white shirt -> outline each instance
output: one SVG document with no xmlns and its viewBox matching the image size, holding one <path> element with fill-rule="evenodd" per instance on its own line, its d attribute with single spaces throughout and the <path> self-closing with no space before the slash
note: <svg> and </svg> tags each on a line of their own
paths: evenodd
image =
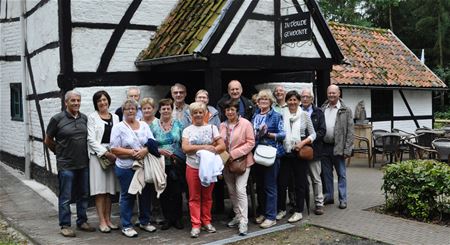
<svg viewBox="0 0 450 245">
<path fill-rule="evenodd" d="M 334 130 L 336 121 L 337 113 L 341 106 L 341 104 L 339 100 L 336 105 L 332 106 L 329 103 L 326 107 L 324 112 L 326 127 L 326 134 L 324 137 L 324 142 L 327 143 L 334 144 Z"/>
</svg>

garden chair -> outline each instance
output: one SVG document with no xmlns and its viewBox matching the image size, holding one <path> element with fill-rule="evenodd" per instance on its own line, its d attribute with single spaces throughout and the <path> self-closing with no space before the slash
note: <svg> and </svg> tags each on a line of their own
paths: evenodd
<svg viewBox="0 0 450 245">
<path fill-rule="evenodd" d="M 437 155 L 439 160 L 444 162 L 449 163 L 450 149 L 450 139 L 446 138 L 437 138 L 439 139 L 435 139 L 432 143 L 433 148 L 437 151 Z"/>
<path fill-rule="evenodd" d="M 373 142 L 372 143 L 372 153 L 371 151 L 372 157 L 372 166 L 375 167 L 376 159 L 376 155 L 378 154 L 382 154 L 383 157 L 383 148 L 382 135 L 389 133 L 388 131 L 380 129 L 374 129 L 376 130 L 372 130 L 372 138 Z"/>
<path fill-rule="evenodd" d="M 354 146 L 352 151 L 352 155 L 347 161 L 347 166 L 349 166 L 351 161 L 351 159 L 354 155 L 356 153 L 363 154 L 367 154 L 368 156 L 368 161 L 369 169 L 371 166 L 372 154 L 372 150 L 370 146 L 370 143 L 368 138 L 362 136 L 354 135 L 355 141 Z"/>
<path fill-rule="evenodd" d="M 384 134 L 381 136 L 382 140 L 383 148 L 382 146 L 383 155 L 389 155 L 390 157 L 389 163 L 393 162 L 394 157 L 396 162 L 400 157 L 400 161 L 402 161 L 402 153 L 400 149 L 400 135 L 396 133 L 386 133 L 388 134 Z"/>
</svg>

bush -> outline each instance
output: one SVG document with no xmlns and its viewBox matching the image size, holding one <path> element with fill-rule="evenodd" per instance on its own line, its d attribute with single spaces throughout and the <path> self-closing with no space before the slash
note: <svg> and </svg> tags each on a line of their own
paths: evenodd
<svg viewBox="0 0 450 245">
<path fill-rule="evenodd" d="M 385 193 L 386 203 L 386 208 L 420 220 L 427 221 L 435 217 L 440 217 L 450 213 L 450 165 L 432 160 L 410 160 L 394 164 L 388 165 L 384 168 L 384 172 L 382 189 Z"/>
</svg>

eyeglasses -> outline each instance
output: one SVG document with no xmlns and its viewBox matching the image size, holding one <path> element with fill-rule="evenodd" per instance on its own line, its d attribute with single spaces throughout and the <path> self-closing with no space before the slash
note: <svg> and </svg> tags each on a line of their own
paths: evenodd
<svg viewBox="0 0 450 245">
<path fill-rule="evenodd" d="M 301 99 L 307 99 L 311 98 L 311 96 L 301 96 Z"/>
<path fill-rule="evenodd" d="M 134 111 L 137 109 L 133 107 L 129 107 L 131 108 L 125 108 L 124 111 Z"/>
</svg>

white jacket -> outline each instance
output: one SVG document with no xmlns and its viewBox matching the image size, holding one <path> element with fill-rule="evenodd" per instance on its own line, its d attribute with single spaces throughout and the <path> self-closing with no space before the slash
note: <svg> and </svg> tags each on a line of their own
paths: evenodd
<svg viewBox="0 0 450 245">
<path fill-rule="evenodd" d="M 222 173 L 223 168 L 224 168 L 222 160 L 219 155 L 206 150 L 200 150 L 196 153 L 200 160 L 199 167 L 199 176 L 201 183 L 202 186 L 207 187 L 212 183 L 217 181 L 217 176 L 221 175 Z"/>
<path fill-rule="evenodd" d="M 100 156 L 104 155 L 107 151 L 106 147 L 101 144 L 101 141 L 104 133 L 105 127 L 106 122 L 101 119 L 97 111 L 96 111 L 88 115 L 87 129 L 88 129 L 87 141 L 88 143 L 88 150 L 89 156 L 94 155 Z M 111 113 L 113 120 L 113 125 L 117 125 L 119 122 L 119 117 L 115 114 Z"/>
<path fill-rule="evenodd" d="M 132 169 L 136 171 L 134 174 L 128 190 L 128 193 L 133 195 L 142 193 L 142 190 L 145 186 L 147 184 L 153 183 L 157 194 L 157 198 L 159 198 L 160 194 L 165 190 L 167 182 L 166 181 L 165 166 L 164 155 L 159 158 L 149 153 L 145 156 L 144 160 L 134 161 Z"/>
</svg>

